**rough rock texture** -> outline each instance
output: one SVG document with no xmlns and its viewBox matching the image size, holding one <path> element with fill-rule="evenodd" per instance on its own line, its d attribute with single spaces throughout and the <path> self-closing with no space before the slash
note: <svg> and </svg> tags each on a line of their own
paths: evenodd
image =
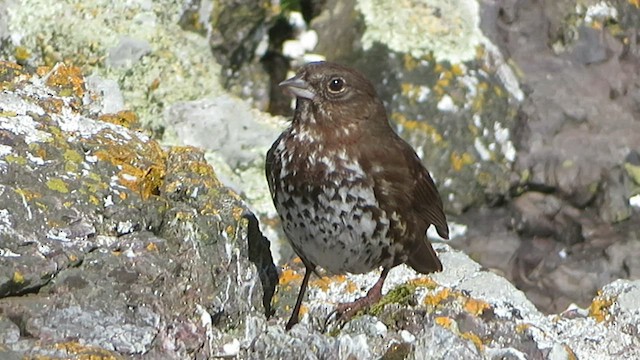
<svg viewBox="0 0 640 360">
<path fill-rule="evenodd" d="M 300 266 L 282 244 L 262 173 L 264 152 L 284 123 L 249 107 L 245 101 L 224 93 L 225 85 L 263 109 L 277 79 L 268 79 L 256 60 L 286 38 L 274 27 L 267 42 L 263 35 L 278 14 L 277 2 L 225 1 L 0 1 L 0 57 L 28 67 L 2 62 L 0 75 L 0 357 L 189 359 L 222 356 L 245 358 L 604 358 L 639 357 L 637 296 L 640 276 L 640 177 L 638 33 L 640 14 L 638 1 L 407 1 L 349 0 L 303 1 L 301 9 L 319 36 L 318 54 L 359 67 L 374 80 L 400 133 L 421 153 L 443 191 L 456 238 L 450 243 L 484 266 L 441 244 L 445 272 L 424 278 L 403 267 L 392 270 L 382 305 L 344 325 L 324 322 L 336 302 L 354 298 L 370 286 L 378 274 L 313 279 L 301 325 L 286 333 L 282 330 L 300 284 Z M 209 149 L 206 157 L 191 147 L 163 149 L 138 128 L 139 123 L 168 144 L 185 143 Z M 275 261 L 282 266 L 280 286 L 274 296 Z M 248 206 L 215 179 L 219 178 L 249 202 Z M 81 68 L 57 65 L 61 60 Z"/>
<path fill-rule="evenodd" d="M 46 65 L 51 66 L 61 61 L 71 62 L 76 66 L 80 66 L 86 73 L 99 75 L 103 78 L 117 82 L 126 100 L 127 109 L 135 111 L 143 125 L 161 133 L 164 127 L 159 116 L 167 105 L 180 101 L 192 100 L 212 94 L 218 94 L 223 89 L 218 80 L 221 67 L 213 58 L 206 38 L 192 32 L 182 30 L 179 23 L 183 11 L 184 1 L 164 0 L 157 1 L 137 0 L 124 2 L 99 0 L 91 1 L 45 1 L 0 1 L 0 15 L 6 6 L 6 16 L 0 16 L 0 35 L 3 35 L 1 22 L 6 21 L 7 33 L 0 41 L 0 58 L 16 61 L 20 64 L 34 66 Z"/>
<path fill-rule="evenodd" d="M 31 357 L 82 358 L 91 354 L 105 358 L 119 354 L 127 357 L 144 354 L 148 358 L 208 358 L 219 352 L 219 347 L 232 340 L 227 334 L 244 329 L 245 315 L 252 313 L 265 316 L 278 275 L 267 250 L 250 255 L 250 238 L 259 249 L 264 239 L 242 219 L 248 211 L 237 195 L 222 186 L 200 152 L 192 148 L 173 148 L 166 152 L 144 133 L 121 126 L 132 113 L 104 114 L 93 110 L 100 109 L 101 96 L 87 88 L 77 68 L 60 65 L 31 74 L 15 64 L 1 62 L 0 67 L 0 202 L 0 317 L 3 324 L 2 349 Z M 265 303 L 263 293 L 270 295 Z"/>
<path fill-rule="evenodd" d="M 382 302 L 346 324 L 338 323 L 331 312 L 336 303 L 362 295 L 377 278 L 377 274 L 326 277 L 312 280 L 301 323 L 288 333 L 283 328 L 301 280 L 299 261 L 281 272 L 279 292 L 273 297 L 277 275 L 266 239 L 261 234 L 255 217 L 248 213 L 236 195 L 221 185 L 200 153 L 192 148 L 172 148 L 165 152 L 143 133 L 123 126 L 131 124 L 131 113 L 100 114 L 102 96 L 88 88 L 78 69 L 61 65 L 32 74 L 15 64 L 2 62 L 0 104 L 0 237 L 0 354 L 1 358 L 40 357 L 55 359 L 201 359 L 214 357 L 331 359 L 406 358 L 611 358 L 640 356 L 636 326 L 640 319 L 637 301 L 640 282 L 617 281 L 604 288 L 587 310 L 576 308 L 559 315 L 544 316 L 512 284 L 444 244 L 435 245 L 447 271 L 425 278 L 403 265 L 393 270 L 386 283 Z"/>
</svg>

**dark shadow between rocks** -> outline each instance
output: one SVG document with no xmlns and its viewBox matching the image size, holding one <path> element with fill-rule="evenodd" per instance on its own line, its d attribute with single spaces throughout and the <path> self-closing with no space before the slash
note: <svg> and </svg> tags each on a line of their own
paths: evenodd
<svg viewBox="0 0 640 360">
<path fill-rule="evenodd" d="M 275 292 L 275 289 L 279 279 L 278 274 L 270 249 L 270 242 L 262 233 L 260 229 L 258 220 L 252 212 L 246 212 L 243 216 L 248 222 L 248 231 L 247 235 L 249 260 L 255 264 L 258 272 L 263 289 L 263 304 L 265 311 L 265 316 L 270 317 L 274 312 L 271 306 L 271 300 Z"/>
</svg>

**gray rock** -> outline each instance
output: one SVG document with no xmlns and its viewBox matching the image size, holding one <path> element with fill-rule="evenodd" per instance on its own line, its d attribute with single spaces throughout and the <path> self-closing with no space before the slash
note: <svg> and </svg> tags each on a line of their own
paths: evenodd
<svg viewBox="0 0 640 360">
<path fill-rule="evenodd" d="M 147 41 L 128 37 L 121 37 L 117 45 L 109 50 L 106 62 L 107 66 L 130 68 L 144 56 L 148 55 L 152 50 L 151 46 Z"/>
<path fill-rule="evenodd" d="M 48 87 L 35 75 L 28 73 L 12 80 L 12 88 L 0 97 L 0 200 L 0 235 L 2 239 L 0 263 L 0 309 L 3 325 L 0 342 L 9 350 L 27 357 L 78 358 L 89 355 L 184 359 L 188 357 L 205 358 L 211 356 L 212 349 L 231 340 L 221 330 L 242 332 L 246 315 L 263 316 L 268 312 L 277 276 L 264 238 L 242 218 L 247 210 L 236 194 L 221 185 L 201 153 L 191 149 L 175 148 L 165 152 L 158 144 L 143 133 L 98 120 L 69 105 L 81 103 L 79 95 L 62 96 L 57 93 L 67 91 Z M 49 75 L 53 77 L 74 73 L 64 66 L 56 66 Z M 101 93 L 91 93 L 92 98 L 100 105 Z M 69 79 L 74 83 L 83 83 L 84 78 Z M 251 254 L 248 244 L 257 241 Z M 47 106 L 48 100 L 63 107 Z"/>
<path fill-rule="evenodd" d="M 106 114 L 117 113 L 126 109 L 124 103 L 124 98 L 117 82 L 113 80 L 104 79 L 98 76 L 93 75 L 86 78 L 86 86 L 89 91 L 99 94 L 102 98 L 101 102 L 102 106 L 98 111 L 99 113 Z"/>
</svg>

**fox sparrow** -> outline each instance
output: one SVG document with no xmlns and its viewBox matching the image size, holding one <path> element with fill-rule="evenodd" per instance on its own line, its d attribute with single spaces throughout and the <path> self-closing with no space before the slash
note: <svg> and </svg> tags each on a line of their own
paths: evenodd
<svg viewBox="0 0 640 360">
<path fill-rule="evenodd" d="M 329 62 L 317 62 L 304 65 L 294 77 L 279 83 L 298 98 L 292 123 L 278 138 L 267 153 L 266 175 L 273 200 L 287 237 L 306 269 L 293 313 L 286 326 L 287 330 L 298 322 L 299 312 L 311 273 L 319 266 L 331 273 L 365 273 L 377 268 L 383 268 L 380 278 L 364 297 L 353 302 L 338 305 L 337 311 L 346 320 L 359 311 L 379 301 L 383 284 L 390 269 L 404 262 L 419 272 L 424 274 L 442 270 L 442 265 L 426 236 L 426 229 L 433 224 L 441 237 L 448 238 L 448 227 L 439 194 L 429 173 L 411 147 L 395 133 L 388 122 L 384 107 L 373 86 L 362 74 L 353 69 Z"/>
</svg>

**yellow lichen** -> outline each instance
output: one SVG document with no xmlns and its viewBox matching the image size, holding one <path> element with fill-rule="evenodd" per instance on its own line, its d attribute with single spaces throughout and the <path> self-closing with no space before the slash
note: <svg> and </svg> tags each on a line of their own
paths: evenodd
<svg viewBox="0 0 640 360">
<path fill-rule="evenodd" d="M 18 156 L 10 154 L 8 156 L 7 154 L 4 158 L 7 163 L 20 165 L 21 166 L 26 165 L 27 161 L 27 159 L 21 156 Z"/>
<path fill-rule="evenodd" d="M 630 4 L 636 7 L 636 8 L 640 8 L 640 0 L 628 0 Z"/>
<path fill-rule="evenodd" d="M 457 172 L 461 170 L 464 166 L 472 164 L 474 161 L 473 156 L 466 152 L 462 154 L 460 154 L 454 151 L 450 156 L 450 160 L 452 165 L 453 170 Z"/>
<path fill-rule="evenodd" d="M 158 249 L 157 245 L 155 243 L 151 242 L 148 245 L 147 243 L 146 250 L 149 251 L 157 251 Z"/>
<path fill-rule="evenodd" d="M 66 161 L 71 161 L 76 163 L 80 163 L 84 160 L 83 156 L 78 152 L 72 149 L 66 149 L 63 156 Z"/>
<path fill-rule="evenodd" d="M 17 113 L 14 111 L 0 111 L 0 117 L 5 117 L 10 118 L 8 117 L 13 117 L 17 116 Z"/>
<path fill-rule="evenodd" d="M 455 64 L 451 66 L 451 70 L 452 74 L 456 76 L 460 76 L 464 75 L 464 71 L 463 67 L 459 64 Z"/>
<path fill-rule="evenodd" d="M 20 284 L 24 283 L 24 277 L 22 273 L 18 271 L 15 271 L 12 278 L 12 282 L 16 284 Z"/>
<path fill-rule="evenodd" d="M 53 190 L 62 193 L 66 193 L 70 192 L 66 184 L 62 179 L 58 178 L 52 178 L 54 179 L 49 179 L 46 183 L 47 187 L 51 190 Z"/>
<path fill-rule="evenodd" d="M 432 126 L 423 121 L 410 120 L 404 115 L 401 113 L 395 112 L 391 114 L 391 119 L 409 131 L 413 130 L 417 130 L 422 132 L 430 136 L 432 140 L 435 144 L 442 142 L 443 138 L 441 134 Z"/>
<path fill-rule="evenodd" d="M 225 230 L 226 234 L 230 237 L 232 237 L 234 234 L 234 227 L 232 225 L 228 225 Z"/>
<path fill-rule="evenodd" d="M 406 53 L 403 57 L 403 59 L 404 69 L 408 71 L 413 71 L 418 65 L 418 61 L 415 59 L 410 55 Z"/>
</svg>

